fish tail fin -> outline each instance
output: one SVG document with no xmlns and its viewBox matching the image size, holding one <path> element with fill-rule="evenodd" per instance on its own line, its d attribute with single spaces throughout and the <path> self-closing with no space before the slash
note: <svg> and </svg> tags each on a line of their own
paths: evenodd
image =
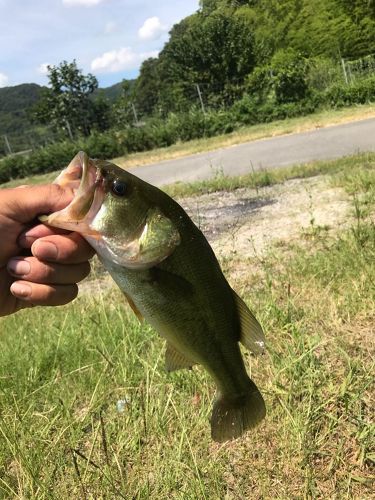
<svg viewBox="0 0 375 500">
<path fill-rule="evenodd" d="M 239 437 L 248 429 L 255 427 L 265 416 L 266 412 L 265 404 L 261 394 L 254 383 L 249 379 L 250 384 L 247 391 L 240 395 L 232 396 L 224 394 L 219 395 L 214 404 L 211 420 L 211 431 L 212 439 L 218 442 L 222 442 Z"/>
</svg>

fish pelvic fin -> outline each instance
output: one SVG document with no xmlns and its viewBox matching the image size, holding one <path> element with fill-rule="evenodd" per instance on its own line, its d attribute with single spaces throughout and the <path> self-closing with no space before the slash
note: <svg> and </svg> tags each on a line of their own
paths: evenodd
<svg viewBox="0 0 375 500">
<path fill-rule="evenodd" d="M 145 320 L 144 319 L 142 315 L 136 306 L 134 302 L 131 297 L 124 292 L 123 293 L 130 307 L 133 311 L 141 323 Z"/>
<path fill-rule="evenodd" d="M 211 433 L 213 441 L 222 442 L 240 437 L 245 431 L 254 427 L 265 417 L 266 413 L 265 403 L 261 394 L 254 383 L 249 378 L 249 391 L 243 394 L 234 396 L 219 394 L 214 404 L 211 420 Z"/>
<path fill-rule="evenodd" d="M 233 293 L 239 317 L 241 332 L 239 341 L 249 350 L 254 354 L 263 354 L 265 347 L 265 338 L 263 330 L 261 326 L 253 314 L 249 309 L 246 304 L 238 295 L 234 290 Z"/>
<path fill-rule="evenodd" d="M 195 363 L 189 359 L 168 342 L 167 341 L 165 357 L 165 362 L 166 370 L 169 372 L 181 369 L 191 369 Z"/>
</svg>

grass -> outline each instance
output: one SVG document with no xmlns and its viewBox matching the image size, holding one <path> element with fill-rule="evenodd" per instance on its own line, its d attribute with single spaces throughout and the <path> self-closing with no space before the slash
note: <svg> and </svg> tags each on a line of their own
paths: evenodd
<svg viewBox="0 0 375 500">
<path fill-rule="evenodd" d="M 265 356 L 255 359 L 244 353 L 249 371 L 265 396 L 268 414 L 262 425 L 238 440 L 220 445 L 211 442 L 208 422 L 214 394 L 213 384 L 202 368 L 168 374 L 164 370 L 164 343 L 147 325 L 138 323 L 117 289 L 100 290 L 93 281 L 94 293 L 83 295 L 71 305 L 60 308 L 28 310 L 0 321 L 0 498 L 81 498 L 272 499 L 307 498 L 372 499 L 375 434 L 372 422 L 374 400 L 375 230 L 373 219 L 375 207 L 375 178 L 374 157 L 370 155 L 328 163 L 325 171 L 335 185 L 343 187 L 353 200 L 354 225 L 327 240 L 325 232 L 316 231 L 308 240 L 273 249 L 267 256 L 248 260 L 249 278 L 237 283 L 238 290 L 257 314 L 265 328 L 268 348 Z M 236 268 L 240 256 L 222 263 L 228 277 Z M 123 411 L 118 413 L 116 406 L 118 400 L 127 400 Z"/>
<path fill-rule="evenodd" d="M 222 174 L 219 170 L 214 177 L 206 180 L 196 181 L 189 183 L 183 183 L 179 182 L 164 187 L 164 189 L 171 197 L 198 196 L 204 194 L 220 191 L 231 191 L 242 188 L 257 188 L 274 185 L 295 178 L 306 178 L 318 175 L 324 175 L 329 174 L 332 176 L 339 172 L 341 176 L 346 175 L 351 179 L 350 175 L 351 171 L 360 165 L 366 171 L 375 167 L 375 153 L 362 153 L 334 160 L 314 161 L 309 163 L 274 169 L 266 169 L 254 171 L 242 176 L 229 176 Z M 349 182 L 354 182 L 353 179 Z"/>
</svg>

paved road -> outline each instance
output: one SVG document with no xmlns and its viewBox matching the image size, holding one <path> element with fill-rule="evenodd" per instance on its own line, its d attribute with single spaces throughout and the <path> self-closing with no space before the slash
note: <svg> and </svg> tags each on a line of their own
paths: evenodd
<svg viewBox="0 0 375 500">
<path fill-rule="evenodd" d="M 150 165 L 139 167 L 134 171 L 136 175 L 153 184 L 159 186 L 181 181 L 190 181 L 212 177 L 218 172 L 222 172 L 228 175 L 239 175 L 263 168 L 277 167 L 308 162 L 314 160 L 336 158 L 364 151 L 375 151 L 375 119 L 368 119 L 342 125 L 323 128 L 314 131 L 254 141 L 205 153 L 201 153 L 174 160 L 170 160 Z"/>
</svg>

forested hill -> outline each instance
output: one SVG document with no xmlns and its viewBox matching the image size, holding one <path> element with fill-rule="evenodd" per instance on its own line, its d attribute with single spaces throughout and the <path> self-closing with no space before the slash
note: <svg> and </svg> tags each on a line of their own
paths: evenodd
<svg viewBox="0 0 375 500">
<path fill-rule="evenodd" d="M 202 15 L 210 15 L 220 12 L 228 12 L 233 9 L 234 15 L 247 21 L 254 31 L 258 57 L 270 57 L 276 50 L 288 47 L 295 49 L 307 57 L 323 55 L 333 57 L 339 55 L 348 58 L 356 58 L 375 51 L 375 0 L 201 0 Z"/>
<path fill-rule="evenodd" d="M 42 87 L 36 84 L 22 84 L 17 86 L 0 88 L 0 109 L 2 113 L 6 113 L 14 111 L 16 112 L 20 112 L 31 105 L 35 103 L 38 99 L 40 95 Z"/>
<path fill-rule="evenodd" d="M 43 87 L 32 83 L 28 83 L 15 86 L 0 88 L 0 153 L 4 149 L 4 144 L 1 136 L 7 134 L 10 145 L 15 145 L 18 150 L 22 147 L 28 148 L 39 139 L 38 132 L 39 127 L 30 122 L 29 111 L 32 106 L 37 103 L 43 91 Z M 114 102 L 120 95 L 122 90 L 122 84 L 121 82 L 106 88 L 100 88 L 95 91 L 93 97 L 100 97 L 106 99 L 110 102 Z M 20 142 L 19 138 L 25 139 Z"/>
<path fill-rule="evenodd" d="M 26 116 L 28 108 L 37 102 L 40 96 L 42 88 L 36 84 L 23 84 L 11 87 L 0 88 L 0 134 L 12 132 L 16 130 L 23 129 L 27 121 Z"/>
</svg>

